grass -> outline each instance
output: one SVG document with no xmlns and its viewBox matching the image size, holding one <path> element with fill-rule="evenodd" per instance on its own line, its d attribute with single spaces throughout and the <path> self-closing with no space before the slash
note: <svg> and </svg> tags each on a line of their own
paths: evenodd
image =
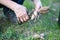
<svg viewBox="0 0 60 40">
<path fill-rule="evenodd" d="M 36 21 L 30 21 L 26 22 L 21 25 L 16 24 L 14 25 L 6 21 L 2 22 L 0 22 L 0 28 L 2 29 L 0 33 L 0 40 L 37 40 L 39 39 L 34 39 L 33 36 L 33 34 L 38 33 L 36 34 L 44 33 L 45 35 L 44 39 L 45 38 L 44 40 L 60 40 L 60 30 L 56 19 L 58 18 L 58 13 L 59 15 L 58 11 L 59 13 L 59 6 L 56 6 L 58 5 L 54 2 L 57 2 L 58 4 L 57 0 L 51 1 L 53 0 L 41 0 L 44 7 L 45 6 L 49 6 L 51 10 L 50 11 L 49 13 L 45 14 L 41 14 L 39 18 L 38 17 Z M 24 7 L 25 5 L 30 12 L 32 9 L 33 7 L 34 9 L 34 7 L 33 3 L 29 0 L 26 0 L 24 3 Z"/>
</svg>

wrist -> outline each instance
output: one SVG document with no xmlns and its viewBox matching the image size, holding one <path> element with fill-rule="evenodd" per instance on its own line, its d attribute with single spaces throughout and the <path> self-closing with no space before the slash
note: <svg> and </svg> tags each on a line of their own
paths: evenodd
<svg viewBox="0 0 60 40">
<path fill-rule="evenodd" d="M 19 9 L 20 7 L 18 6 L 21 6 L 17 4 L 13 6 L 12 10 L 15 11 Z"/>
</svg>

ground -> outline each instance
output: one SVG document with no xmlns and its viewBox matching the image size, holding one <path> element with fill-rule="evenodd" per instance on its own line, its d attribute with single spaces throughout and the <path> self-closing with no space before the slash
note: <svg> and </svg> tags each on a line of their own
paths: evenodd
<svg viewBox="0 0 60 40">
<path fill-rule="evenodd" d="M 4 15 L 2 14 L 3 15 L 2 17 L 0 16 L 0 29 L 2 30 L 0 31 L 0 40 L 40 40 L 40 39 L 35 39 L 33 36 L 34 34 L 41 34 L 41 33 L 44 33 L 44 39 L 43 40 L 60 40 L 60 27 L 58 26 L 58 15 L 59 15 L 59 0 L 41 0 L 42 1 L 43 6 L 49 6 L 50 7 L 50 11 L 47 14 L 40 14 L 39 18 L 37 18 L 36 20 L 33 21 L 30 21 L 30 20 L 28 22 L 23 23 L 22 25 L 19 25 L 19 24 L 12 24 L 6 21 L 6 20 L 3 18 Z M 24 2 L 24 6 L 26 6 L 28 10 L 31 11 L 33 7 L 34 8 L 34 6 L 33 3 L 30 0 L 27 0 Z M 0 11 L 0 13 L 2 13 L 2 11 Z M 0 9 L 0 10 L 2 10 Z M 42 40 L 42 39 L 41 39 Z"/>
</svg>

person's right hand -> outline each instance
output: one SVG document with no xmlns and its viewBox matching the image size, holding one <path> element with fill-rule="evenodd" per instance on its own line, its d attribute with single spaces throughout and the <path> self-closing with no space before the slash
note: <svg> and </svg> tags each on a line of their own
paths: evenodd
<svg viewBox="0 0 60 40">
<path fill-rule="evenodd" d="M 28 20 L 29 18 L 27 14 L 27 12 L 26 7 L 22 6 L 23 5 L 18 5 L 14 10 L 15 13 L 18 20 L 19 21 L 24 22 Z"/>
<path fill-rule="evenodd" d="M 10 0 L 5 1 L 7 0 L 0 0 L 0 4 L 1 4 L 9 8 L 14 11 L 18 20 L 19 21 L 23 22 L 28 20 L 29 18 L 27 14 L 26 8 L 24 6 L 17 4 L 17 3 Z"/>
</svg>

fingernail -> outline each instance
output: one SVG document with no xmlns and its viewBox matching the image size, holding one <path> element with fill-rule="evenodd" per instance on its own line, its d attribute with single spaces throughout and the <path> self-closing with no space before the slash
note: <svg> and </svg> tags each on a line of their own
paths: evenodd
<svg viewBox="0 0 60 40">
<path fill-rule="evenodd" d="M 26 18 L 24 18 L 24 21 L 26 21 Z"/>
<path fill-rule="evenodd" d="M 23 19 L 19 19 L 21 20 L 22 23 L 23 21 Z"/>
</svg>

